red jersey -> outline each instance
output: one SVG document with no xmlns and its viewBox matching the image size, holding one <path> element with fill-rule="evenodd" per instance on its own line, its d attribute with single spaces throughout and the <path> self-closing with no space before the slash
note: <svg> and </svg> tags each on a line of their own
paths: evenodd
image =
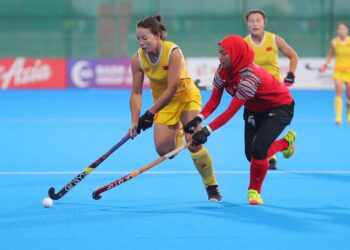
<svg viewBox="0 0 350 250">
<path fill-rule="evenodd" d="M 202 120 L 207 118 L 217 107 L 221 100 L 224 88 L 233 98 L 227 109 L 208 125 L 208 129 L 212 131 L 217 129 L 230 120 L 243 104 L 246 109 L 255 112 L 264 112 L 273 107 L 291 104 L 293 100 L 289 89 L 261 67 L 253 63 L 254 55 L 254 51 L 241 37 L 234 35 L 230 35 L 221 40 L 219 44 L 227 54 L 220 54 L 223 58 L 231 60 L 230 65 L 223 69 L 220 64 L 213 81 L 214 86 L 213 93 L 200 114 Z"/>
<path fill-rule="evenodd" d="M 280 82 L 264 69 L 258 65 L 251 63 L 232 77 L 230 77 L 227 71 L 220 68 L 219 66 L 214 79 L 214 86 L 220 90 L 224 88 L 231 96 L 246 100 L 244 105 L 246 109 L 255 112 L 263 112 L 273 107 L 283 105 L 291 104 L 293 99 L 289 90 L 285 85 Z"/>
</svg>

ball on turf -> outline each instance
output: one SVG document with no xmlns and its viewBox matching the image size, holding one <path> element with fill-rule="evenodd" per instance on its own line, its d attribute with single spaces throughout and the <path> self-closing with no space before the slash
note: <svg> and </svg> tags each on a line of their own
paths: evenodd
<svg viewBox="0 0 350 250">
<path fill-rule="evenodd" d="M 44 198 L 42 202 L 42 203 L 45 208 L 49 208 L 53 206 L 53 200 L 52 199 L 47 197 L 48 198 Z"/>
</svg>

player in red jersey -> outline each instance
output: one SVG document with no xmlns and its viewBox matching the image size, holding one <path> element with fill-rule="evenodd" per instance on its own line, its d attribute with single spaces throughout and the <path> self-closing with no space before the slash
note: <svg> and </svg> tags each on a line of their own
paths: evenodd
<svg viewBox="0 0 350 250">
<path fill-rule="evenodd" d="M 282 139 L 276 140 L 286 126 L 291 123 L 294 113 L 294 101 L 289 89 L 261 67 L 253 63 L 254 56 L 254 52 L 244 39 L 235 35 L 229 35 L 219 42 L 219 56 L 220 64 L 214 78 L 213 83 L 214 86 L 212 94 L 209 100 L 202 111 L 184 127 L 185 132 L 189 133 L 194 133 L 192 139 L 194 145 L 204 144 L 211 133 L 222 126 L 231 119 L 240 108 L 244 105 L 245 135 L 245 153 L 247 158 L 250 163 L 250 182 L 248 190 L 248 203 L 251 205 L 262 205 L 263 201 L 260 194 L 262 185 L 268 169 L 268 158 L 276 153 L 281 151 L 286 159 L 290 157 L 294 154 L 294 142 L 296 138 L 295 132 L 290 130 Z M 226 110 L 205 127 L 195 133 L 194 130 L 201 122 L 212 114 L 219 104 L 225 89 L 233 98 Z"/>
</svg>

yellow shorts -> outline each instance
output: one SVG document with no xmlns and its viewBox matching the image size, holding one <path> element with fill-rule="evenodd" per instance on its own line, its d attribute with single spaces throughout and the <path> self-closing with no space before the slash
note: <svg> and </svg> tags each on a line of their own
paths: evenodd
<svg viewBox="0 0 350 250">
<path fill-rule="evenodd" d="M 155 117 L 154 122 L 159 124 L 168 125 L 173 125 L 178 123 L 180 119 L 182 112 L 186 111 L 195 110 L 200 111 L 201 109 L 201 103 L 202 105 L 201 97 L 198 90 L 190 100 L 184 101 L 180 101 L 172 102 L 165 107 L 155 115 Z"/>
<path fill-rule="evenodd" d="M 334 81 L 335 80 L 339 80 L 343 81 L 347 83 L 350 83 L 350 72 L 348 69 L 347 71 L 341 70 L 342 71 L 338 70 L 335 70 L 333 74 Z"/>
</svg>

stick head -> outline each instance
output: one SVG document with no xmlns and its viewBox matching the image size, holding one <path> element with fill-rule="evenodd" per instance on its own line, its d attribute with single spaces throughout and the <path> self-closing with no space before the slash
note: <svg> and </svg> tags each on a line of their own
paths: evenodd
<svg viewBox="0 0 350 250">
<path fill-rule="evenodd" d="M 92 198 L 96 200 L 99 200 L 103 197 L 95 192 L 93 192 L 92 197 Z"/>
<path fill-rule="evenodd" d="M 56 188 L 53 187 L 49 188 L 48 193 L 49 197 L 54 200 L 56 200 L 60 199 L 62 195 L 58 194 L 55 193 L 55 189 Z"/>
<path fill-rule="evenodd" d="M 309 63 L 306 63 L 305 66 L 305 68 L 311 70 L 309 69 L 313 69 L 312 68 Z"/>
</svg>

